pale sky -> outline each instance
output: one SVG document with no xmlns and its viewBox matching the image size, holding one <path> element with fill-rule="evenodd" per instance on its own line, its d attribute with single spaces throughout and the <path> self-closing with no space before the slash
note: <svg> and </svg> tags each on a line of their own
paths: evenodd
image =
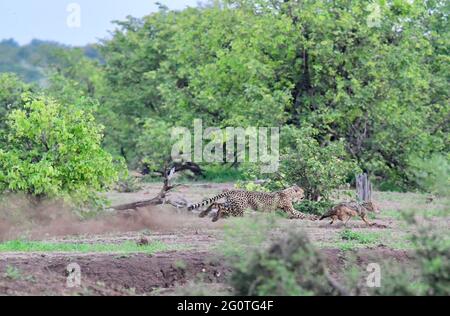
<svg viewBox="0 0 450 316">
<path fill-rule="evenodd" d="M 113 30 L 114 26 L 110 21 L 115 20 L 123 20 L 128 14 L 137 17 L 141 17 L 157 10 L 158 6 L 154 2 L 159 2 L 174 10 L 181 10 L 188 6 L 193 7 L 197 5 L 198 0 L 79 0 L 0 0 L 0 40 L 12 38 L 21 44 L 29 43 L 33 39 L 50 40 L 72 45 L 83 45 L 97 41 L 108 36 L 108 31 Z M 78 25 L 79 20 L 79 27 L 69 27 L 69 25 Z M 73 10 L 77 10 L 80 9 L 79 14 Z M 76 4 L 74 7 L 69 4 Z"/>
</svg>

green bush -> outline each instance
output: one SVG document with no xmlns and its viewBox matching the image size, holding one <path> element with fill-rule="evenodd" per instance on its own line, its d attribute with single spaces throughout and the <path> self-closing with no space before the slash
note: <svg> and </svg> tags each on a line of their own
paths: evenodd
<svg viewBox="0 0 450 316">
<path fill-rule="evenodd" d="M 450 295 L 450 238 L 445 230 L 440 230 L 436 225 L 429 222 L 427 223 L 414 217 L 413 214 L 404 214 L 408 223 L 415 231 L 412 235 L 411 239 L 415 249 L 413 260 L 406 270 L 402 266 L 402 269 L 393 269 L 394 265 L 385 262 L 383 272 L 382 287 L 375 289 L 374 294 L 381 295 L 419 295 L 446 296 Z"/>
<path fill-rule="evenodd" d="M 77 204 L 92 201 L 98 201 L 97 192 L 105 190 L 117 180 L 120 165 L 114 164 L 112 156 L 101 148 L 102 133 L 103 127 L 96 123 L 92 114 L 70 105 L 62 105 L 51 99 L 40 97 L 32 99 L 25 99 L 23 108 L 15 110 L 8 115 L 6 132 L 0 150 L 0 192 L 23 192 L 38 198 L 47 197 L 63 197 Z"/>
<path fill-rule="evenodd" d="M 432 226 L 419 226 L 419 231 L 412 236 L 412 241 L 416 248 L 416 256 L 421 269 L 421 278 L 424 285 L 425 283 L 425 295 L 450 295 L 450 239 L 448 235 L 442 234 L 437 232 L 436 227 L 432 228 Z"/>
<path fill-rule="evenodd" d="M 286 152 L 282 155 L 281 160 L 280 172 L 288 182 L 294 183 L 302 187 L 305 191 L 305 196 L 307 200 L 318 201 L 321 196 L 324 199 L 328 199 L 332 191 L 345 183 L 349 175 L 357 173 L 360 171 L 355 162 L 350 159 L 346 153 L 344 141 L 338 141 L 330 142 L 325 146 L 321 145 L 316 139 L 319 130 L 309 127 L 304 127 L 301 129 L 289 128 L 284 129 L 286 137 L 291 146 L 286 146 Z"/>
<path fill-rule="evenodd" d="M 422 159 L 415 157 L 410 160 L 410 174 L 416 184 L 416 186 L 425 191 L 442 196 L 450 196 L 450 153 L 446 156 L 444 155 L 436 154 L 426 159 Z"/>
<path fill-rule="evenodd" d="M 227 221 L 224 227 L 224 233 L 222 241 L 218 246 L 217 249 L 221 256 L 224 256 L 231 265 L 239 269 L 243 268 L 247 265 L 249 258 L 248 254 L 260 248 L 274 230 L 276 230 L 279 226 L 277 221 L 278 217 L 273 213 L 265 214 L 257 213 L 256 216 L 239 218 L 232 218 Z"/>
<path fill-rule="evenodd" d="M 305 213 L 317 215 L 322 215 L 326 212 L 333 206 L 332 202 L 327 200 L 317 201 L 304 200 L 303 202 L 297 203 L 294 204 L 294 208 L 298 211 Z"/>
<path fill-rule="evenodd" d="M 205 181 L 222 183 L 223 182 L 232 182 L 242 180 L 244 176 L 242 170 L 233 167 L 228 164 L 224 165 L 220 164 L 211 164 L 213 165 L 208 165 L 204 167 L 205 172 L 201 179 Z"/>
<path fill-rule="evenodd" d="M 171 139 L 171 125 L 159 119 L 150 118 L 145 121 L 141 131 L 137 140 L 137 156 L 139 160 L 138 164 L 142 165 L 150 172 L 160 172 L 168 167 L 168 166 L 172 160 L 171 154 L 173 142 Z"/>
<path fill-rule="evenodd" d="M 333 190 L 346 183 L 349 176 L 361 172 L 356 163 L 346 154 L 344 141 L 339 141 L 329 142 L 326 146 L 319 143 L 315 138 L 319 132 L 311 127 L 305 126 L 300 129 L 290 126 L 281 129 L 281 146 L 280 165 L 278 172 L 267 175 L 263 175 L 259 173 L 259 166 L 255 164 L 247 164 L 243 167 L 246 169 L 246 175 L 248 179 L 266 178 L 268 180 L 261 185 L 271 191 L 277 190 L 288 187 L 295 184 L 301 186 L 305 191 L 305 199 L 316 202 L 322 200 L 328 200 Z M 305 209 L 309 209 L 309 213 L 315 213 L 327 206 L 326 202 L 319 204 L 313 204 L 305 205 Z"/>
<path fill-rule="evenodd" d="M 28 93 L 32 92 L 33 87 L 32 86 L 21 81 L 17 76 L 13 74 L 4 73 L 0 75 L 0 134 L 6 127 L 6 116 L 14 110 L 19 108 L 23 106 L 23 102 L 22 95 Z"/>
<path fill-rule="evenodd" d="M 334 295 L 339 294 L 326 270 L 324 261 L 305 234 L 296 232 L 290 232 L 287 236 L 276 241 L 270 245 L 268 249 L 264 248 L 259 248 L 252 253 L 247 254 L 250 258 L 247 265 L 235 270 L 231 278 L 231 283 L 235 291 L 235 295 L 252 296 L 252 295 L 263 296 L 268 295 L 283 296 L 314 295 Z"/>
</svg>

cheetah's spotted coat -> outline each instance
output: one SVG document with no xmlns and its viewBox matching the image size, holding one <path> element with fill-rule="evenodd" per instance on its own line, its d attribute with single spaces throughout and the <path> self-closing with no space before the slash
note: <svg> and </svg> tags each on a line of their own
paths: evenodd
<svg viewBox="0 0 450 316">
<path fill-rule="evenodd" d="M 207 209 L 200 213 L 200 217 L 206 217 L 214 208 L 219 209 L 213 219 L 213 223 L 222 217 L 233 216 L 243 216 L 245 209 L 249 208 L 255 210 L 260 210 L 273 211 L 277 209 L 281 209 L 290 215 L 290 218 L 313 219 L 313 220 L 318 219 L 314 216 L 304 214 L 295 210 L 292 204 L 293 201 L 304 199 L 304 190 L 297 186 L 293 186 L 284 190 L 270 193 L 262 192 L 253 192 L 242 190 L 233 190 L 225 192 L 214 197 L 197 204 L 192 205 L 187 209 L 192 210 L 208 205 L 210 206 Z M 218 203 L 216 202 L 224 197 L 226 203 Z"/>
</svg>

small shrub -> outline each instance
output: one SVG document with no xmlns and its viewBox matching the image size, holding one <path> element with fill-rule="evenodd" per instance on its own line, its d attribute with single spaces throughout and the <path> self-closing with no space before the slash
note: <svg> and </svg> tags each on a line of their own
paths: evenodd
<svg viewBox="0 0 450 316">
<path fill-rule="evenodd" d="M 20 280 L 23 278 L 21 271 L 17 268 L 13 266 L 8 265 L 6 268 L 5 277 L 15 281 Z"/>
<path fill-rule="evenodd" d="M 318 133 L 316 129 L 306 126 L 301 129 L 285 128 L 285 141 L 289 143 L 281 157 L 280 173 L 290 182 L 298 185 L 304 188 L 306 199 L 318 202 L 319 198 L 328 199 L 333 190 L 346 183 L 348 176 L 359 172 L 359 169 L 354 161 L 349 158 L 345 149 L 345 145 L 343 141 L 337 141 L 322 145 L 315 139 Z"/>
<path fill-rule="evenodd" d="M 340 294 L 335 282 L 331 280 L 326 270 L 325 265 L 320 255 L 309 240 L 305 234 L 291 231 L 286 237 L 279 239 L 271 244 L 268 248 L 264 247 L 257 249 L 252 253 L 247 254 L 250 258 L 247 265 L 236 269 L 232 275 L 231 280 L 231 284 L 235 290 L 235 295 L 255 295 L 259 296 L 272 295 L 278 296 L 305 295 L 333 295 Z"/>
<path fill-rule="evenodd" d="M 436 229 L 432 229 L 426 226 L 421 226 L 418 231 L 412 237 L 412 241 L 416 248 L 416 256 L 420 265 L 422 282 L 426 285 L 425 295 L 450 295 L 450 239 L 447 235 L 443 235 L 436 233 Z"/>
<path fill-rule="evenodd" d="M 257 213 L 256 216 L 240 218 L 232 218 L 228 220 L 224 227 L 224 233 L 222 241 L 217 248 L 221 255 L 226 257 L 228 261 L 231 265 L 239 267 L 246 265 L 249 258 L 248 253 L 253 251 L 261 247 L 278 227 L 277 217 L 274 213 L 266 214 Z"/>
<path fill-rule="evenodd" d="M 300 212 L 305 213 L 317 215 L 321 215 L 328 211 L 332 206 L 333 208 L 333 203 L 326 200 L 318 201 L 316 201 L 305 200 L 300 203 L 296 203 L 294 206 L 295 209 Z"/>
<path fill-rule="evenodd" d="M 410 227 L 415 227 L 415 233 L 412 234 L 411 240 L 415 248 L 414 260 L 409 264 L 405 272 L 404 266 L 400 269 L 387 262 L 384 263 L 382 286 L 374 290 L 374 294 L 379 295 L 421 295 L 446 296 L 450 295 L 450 239 L 444 231 L 440 231 L 434 224 L 421 222 L 410 213 L 405 213 L 405 217 Z"/>
<path fill-rule="evenodd" d="M 345 150 L 344 141 L 329 142 L 328 144 L 320 144 L 316 139 L 318 131 L 311 127 L 305 126 L 300 129 L 289 127 L 283 128 L 281 132 L 281 147 L 280 164 L 278 172 L 267 175 L 263 175 L 259 173 L 260 168 L 255 164 L 245 164 L 247 178 L 251 180 L 262 178 L 269 179 L 261 185 L 272 191 L 282 189 L 294 185 L 298 185 L 305 190 L 305 199 L 316 202 L 322 200 L 329 200 L 331 193 L 340 186 L 345 184 L 349 176 L 359 172 L 360 171 L 355 162 L 350 159 Z"/>
<path fill-rule="evenodd" d="M 252 181 L 249 182 L 245 181 L 238 181 L 235 185 L 236 188 L 241 189 L 248 191 L 268 192 L 270 192 L 270 190 L 268 187 L 261 183 L 256 183 Z"/>
<path fill-rule="evenodd" d="M 420 277 L 420 271 L 417 266 L 415 268 L 413 262 L 406 266 L 400 266 L 395 262 L 386 261 L 381 264 L 382 277 L 381 282 L 381 287 L 373 289 L 373 294 L 381 296 L 410 296 L 423 295 L 424 291 L 424 285 L 417 281 Z"/>
<path fill-rule="evenodd" d="M 418 187 L 424 191 L 441 196 L 450 196 L 450 155 L 447 156 L 436 154 L 425 159 L 413 158 L 410 161 L 410 170 L 411 176 Z"/>
<path fill-rule="evenodd" d="M 233 182 L 238 181 L 243 179 L 243 172 L 239 169 L 233 167 L 229 165 L 218 165 L 212 164 L 214 165 L 209 165 L 204 168 L 205 171 L 201 179 L 205 181 L 212 182 L 220 183 L 229 182 Z"/>
</svg>

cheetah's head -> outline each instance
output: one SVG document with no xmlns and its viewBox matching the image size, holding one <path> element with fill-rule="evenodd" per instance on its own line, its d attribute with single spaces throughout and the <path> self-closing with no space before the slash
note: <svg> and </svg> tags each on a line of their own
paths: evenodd
<svg viewBox="0 0 450 316">
<path fill-rule="evenodd" d="M 298 186 L 296 185 L 294 186 L 293 186 L 284 190 L 284 192 L 288 193 L 292 198 L 293 201 L 300 201 L 304 199 L 304 190 Z"/>
</svg>

